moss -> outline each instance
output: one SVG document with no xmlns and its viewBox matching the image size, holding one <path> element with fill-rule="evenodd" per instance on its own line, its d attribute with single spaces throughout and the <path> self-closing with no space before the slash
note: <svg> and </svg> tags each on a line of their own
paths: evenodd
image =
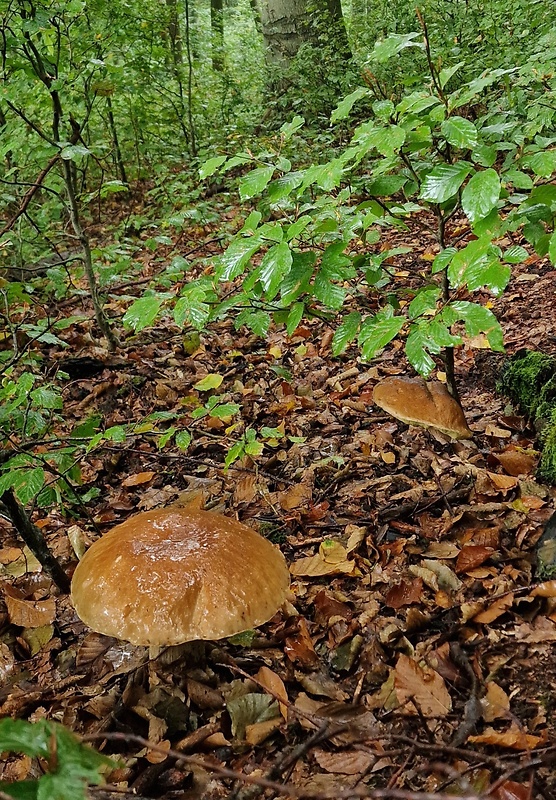
<svg viewBox="0 0 556 800">
<path fill-rule="evenodd" d="M 534 419 L 538 417 L 538 411 L 542 405 L 543 414 L 550 414 L 553 407 L 556 403 L 556 359 L 544 353 L 537 351 L 519 350 L 504 366 L 497 387 L 499 392 L 507 396 L 529 416 Z"/>
<path fill-rule="evenodd" d="M 543 431 L 542 440 L 542 455 L 538 470 L 539 476 L 548 483 L 556 484 L 556 406 L 552 411 L 550 419 Z"/>
</svg>

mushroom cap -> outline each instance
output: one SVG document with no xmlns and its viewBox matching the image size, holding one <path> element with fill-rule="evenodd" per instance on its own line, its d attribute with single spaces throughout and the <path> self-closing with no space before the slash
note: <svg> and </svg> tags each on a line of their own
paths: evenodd
<svg viewBox="0 0 556 800">
<path fill-rule="evenodd" d="M 426 382 L 421 378 L 412 378 L 394 376 L 383 379 L 373 390 L 373 402 L 388 413 L 407 424 L 436 429 L 454 439 L 465 439 L 472 438 L 472 432 L 468 426 L 461 406 L 450 394 L 444 384 L 436 381 Z"/>
<path fill-rule="evenodd" d="M 283 555 L 274 545 L 250 528 L 220 514 L 198 510 L 170 508 L 153 510 L 133 516 L 104 535 L 89 548 L 75 570 L 71 590 L 73 605 L 80 619 L 95 631 L 140 645 L 167 646 L 198 639 L 218 639 L 228 637 L 267 622 L 286 599 L 289 587 L 289 572 Z"/>
</svg>

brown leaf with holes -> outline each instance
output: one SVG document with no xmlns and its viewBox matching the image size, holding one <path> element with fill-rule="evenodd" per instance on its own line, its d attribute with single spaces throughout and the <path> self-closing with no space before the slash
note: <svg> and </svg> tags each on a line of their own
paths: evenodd
<svg viewBox="0 0 556 800">
<path fill-rule="evenodd" d="M 429 718 L 444 717 L 451 711 L 452 705 L 451 699 L 443 679 L 437 672 L 429 667 L 422 667 L 403 653 L 398 659 L 395 670 L 395 687 L 396 695 L 400 705 L 405 705 L 410 701 L 415 705 L 422 716 Z"/>
</svg>

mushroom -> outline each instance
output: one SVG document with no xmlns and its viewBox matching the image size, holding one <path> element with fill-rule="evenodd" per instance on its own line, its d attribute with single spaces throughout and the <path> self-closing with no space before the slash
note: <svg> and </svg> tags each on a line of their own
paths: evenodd
<svg viewBox="0 0 556 800">
<path fill-rule="evenodd" d="M 436 381 L 426 382 L 421 378 L 412 378 L 393 376 L 385 379 L 375 386 L 373 393 L 373 402 L 385 411 L 406 424 L 435 429 L 454 439 L 471 439 L 473 435 L 466 422 L 462 408 L 442 383 Z"/>
<path fill-rule="evenodd" d="M 79 618 L 94 631 L 128 641 L 134 645 L 167 646 L 194 640 L 208 640 L 226 638 L 269 621 L 286 599 L 289 588 L 289 572 L 283 555 L 274 545 L 250 528 L 220 514 L 188 508 L 167 508 L 138 514 L 112 529 L 93 544 L 80 561 L 73 576 L 71 590 L 73 604 Z"/>
</svg>

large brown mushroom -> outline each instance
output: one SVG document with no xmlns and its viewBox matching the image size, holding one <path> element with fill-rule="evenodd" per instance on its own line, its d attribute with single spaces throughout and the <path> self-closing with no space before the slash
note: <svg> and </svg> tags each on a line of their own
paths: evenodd
<svg viewBox="0 0 556 800">
<path fill-rule="evenodd" d="M 472 432 L 469 428 L 462 409 L 458 402 L 451 396 L 444 384 L 436 381 L 426 382 L 421 378 L 412 378 L 394 376 L 383 379 L 373 390 L 373 402 L 385 411 L 406 424 L 435 429 L 454 439 L 472 439 Z"/>
<path fill-rule="evenodd" d="M 167 508 L 138 514 L 112 529 L 89 548 L 75 570 L 71 590 L 74 607 L 81 620 L 95 631 L 140 645 L 151 646 L 167 646 L 198 639 L 207 640 L 224 638 L 255 627 L 269 620 L 286 599 L 289 587 L 289 573 L 284 557 L 274 545 L 250 528 L 220 514 L 187 508 Z"/>
</svg>

